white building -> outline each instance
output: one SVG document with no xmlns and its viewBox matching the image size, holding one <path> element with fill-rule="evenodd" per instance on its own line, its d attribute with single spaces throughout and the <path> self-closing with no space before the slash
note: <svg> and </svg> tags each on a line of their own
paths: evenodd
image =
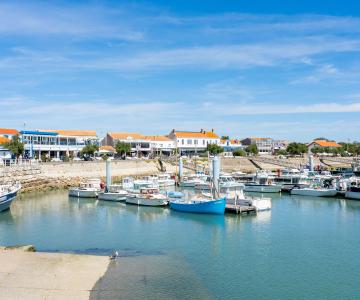
<svg viewBox="0 0 360 300">
<path fill-rule="evenodd" d="M 116 132 L 109 132 L 103 140 L 101 145 L 106 145 L 116 147 L 117 142 L 121 142 L 130 144 L 132 156 L 147 156 L 155 154 L 165 154 L 169 155 L 175 150 L 174 142 L 166 136 L 152 136 L 142 135 L 138 133 Z"/>
<path fill-rule="evenodd" d="M 205 151 L 208 144 L 215 144 L 220 145 L 220 139 L 218 135 L 213 130 L 209 131 L 201 130 L 199 132 L 187 131 L 177 131 L 174 129 L 169 133 L 169 138 L 174 141 L 175 145 L 174 146 L 178 149 L 179 153 L 184 154 L 188 154 L 200 152 Z"/>
<path fill-rule="evenodd" d="M 261 154 L 272 154 L 277 151 L 280 150 L 285 150 L 288 144 L 288 142 L 283 140 L 274 140 L 271 138 L 254 137 L 250 137 L 245 139 L 241 140 L 242 145 L 246 146 L 245 147 L 253 144 L 257 146 L 260 155 Z"/>
<path fill-rule="evenodd" d="M 87 144 L 98 144 L 98 139 L 96 131 L 88 130 L 36 130 L 34 131 L 21 131 L 20 133 L 21 139 L 25 145 L 25 157 L 41 159 L 41 155 L 45 155 L 49 158 L 62 158 L 66 156 L 72 157 L 76 157 Z"/>
</svg>

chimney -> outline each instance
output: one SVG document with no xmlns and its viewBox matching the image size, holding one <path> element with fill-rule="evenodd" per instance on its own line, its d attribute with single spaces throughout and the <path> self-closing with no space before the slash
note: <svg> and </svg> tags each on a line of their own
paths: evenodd
<svg viewBox="0 0 360 300">
<path fill-rule="evenodd" d="M 176 132 L 175 131 L 175 129 L 172 129 L 172 133 Z"/>
<path fill-rule="evenodd" d="M 201 134 L 203 131 L 203 129 L 201 129 L 200 132 Z"/>
<path fill-rule="evenodd" d="M 214 129 L 212 129 L 212 134 L 214 131 Z"/>
</svg>

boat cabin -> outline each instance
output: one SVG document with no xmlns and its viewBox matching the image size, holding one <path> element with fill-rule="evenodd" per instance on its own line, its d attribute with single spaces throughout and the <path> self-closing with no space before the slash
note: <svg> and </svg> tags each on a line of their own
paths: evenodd
<svg viewBox="0 0 360 300">
<path fill-rule="evenodd" d="M 159 189 L 151 187 L 146 187 L 148 188 L 141 188 L 140 190 L 140 194 L 144 195 L 148 195 L 157 194 L 159 193 Z"/>
</svg>

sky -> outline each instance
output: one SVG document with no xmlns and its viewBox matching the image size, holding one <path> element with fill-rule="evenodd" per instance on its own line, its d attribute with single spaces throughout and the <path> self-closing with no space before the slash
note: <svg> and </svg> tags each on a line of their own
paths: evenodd
<svg viewBox="0 0 360 300">
<path fill-rule="evenodd" d="M 94 129 L 101 137 L 109 131 L 139 132 L 145 134 L 168 134 L 172 129 L 193 131 L 214 129 L 220 135 L 228 135 L 234 138 L 253 136 L 271 137 L 305 142 L 321 136 L 340 141 L 360 140 L 360 5 L 353 1 L 264 0 L 240 1 L 99 1 L 0 1 L 0 127 L 23 129 Z"/>
</svg>

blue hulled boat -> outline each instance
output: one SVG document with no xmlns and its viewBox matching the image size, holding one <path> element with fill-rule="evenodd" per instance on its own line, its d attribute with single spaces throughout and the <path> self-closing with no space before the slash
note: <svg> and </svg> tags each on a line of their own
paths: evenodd
<svg viewBox="0 0 360 300">
<path fill-rule="evenodd" d="M 170 201 L 170 208 L 179 211 L 192 213 L 211 214 L 224 214 L 225 210 L 226 201 L 224 197 L 223 199 L 218 199 L 212 200 L 207 199 L 185 200 L 180 200 Z"/>
<path fill-rule="evenodd" d="M 15 184 L 17 185 L 0 185 L 0 212 L 9 209 L 12 202 L 15 198 L 17 196 L 17 192 L 19 191 L 21 187 L 20 184 Z"/>
</svg>

